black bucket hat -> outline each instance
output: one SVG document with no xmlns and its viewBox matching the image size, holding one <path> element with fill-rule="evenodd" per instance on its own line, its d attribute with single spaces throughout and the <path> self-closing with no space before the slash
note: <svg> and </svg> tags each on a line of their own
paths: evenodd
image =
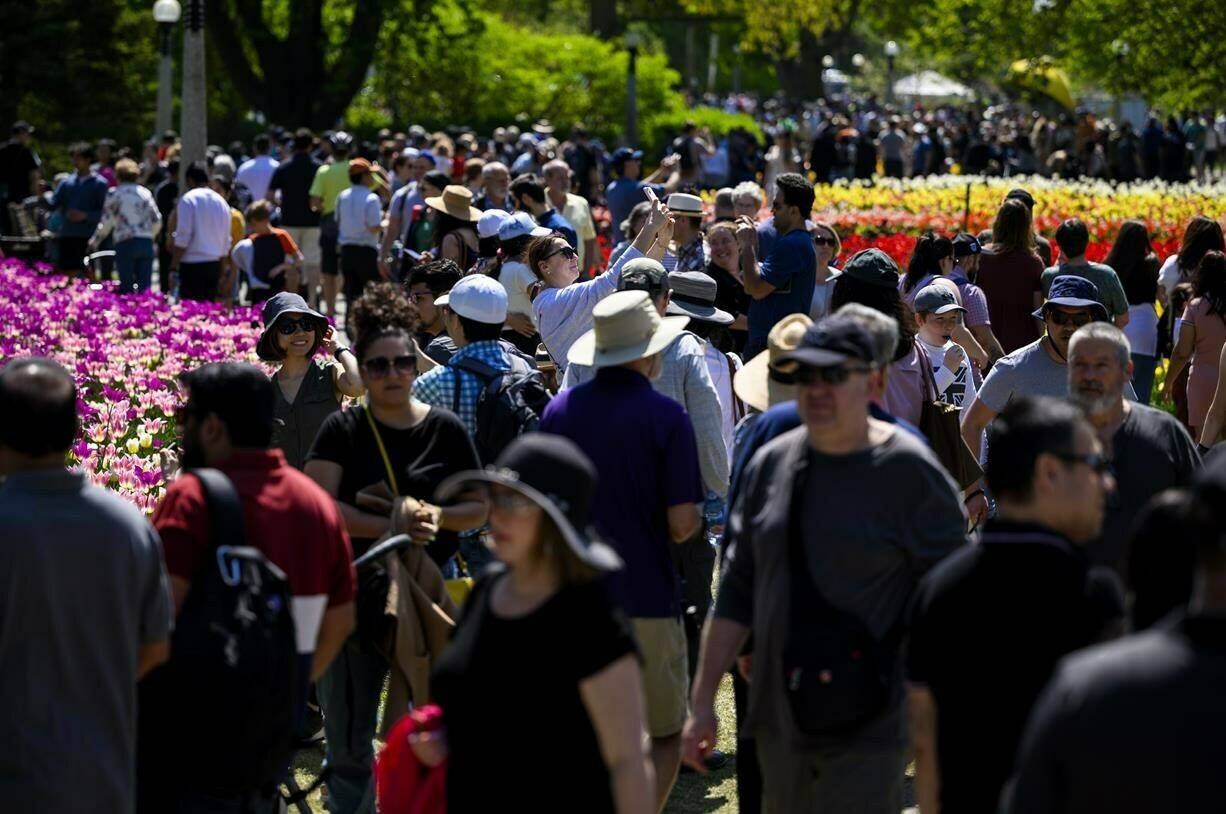
<svg viewBox="0 0 1226 814">
<path fill-rule="evenodd" d="M 258 340 L 256 349 L 258 357 L 263 361 L 272 362 L 280 361 L 283 357 L 276 346 L 274 328 L 276 321 L 285 314 L 302 314 L 315 318 L 320 324 L 315 345 L 310 352 L 312 356 L 317 349 L 329 321 L 322 314 L 310 308 L 304 299 L 299 294 L 288 292 L 279 292 L 265 302 L 261 314 L 264 328 Z"/>
<path fill-rule="evenodd" d="M 594 465 L 576 444 L 565 437 L 538 432 L 522 435 L 506 447 L 494 465 L 485 469 L 460 472 L 444 480 L 436 490 L 436 500 L 446 501 L 476 482 L 502 485 L 519 493 L 536 503 L 555 524 L 572 552 L 583 562 L 602 572 L 622 569 L 622 560 L 610 546 L 596 539 L 588 528 L 591 502 L 597 488 L 597 475 Z"/>
</svg>

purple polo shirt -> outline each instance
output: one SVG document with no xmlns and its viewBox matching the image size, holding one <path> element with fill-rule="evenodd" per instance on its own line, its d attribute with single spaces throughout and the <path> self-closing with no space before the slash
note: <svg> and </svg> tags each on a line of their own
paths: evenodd
<svg viewBox="0 0 1226 814">
<path fill-rule="evenodd" d="M 559 393 L 546 408 L 539 429 L 571 439 L 590 457 L 600 477 L 592 509 L 593 525 L 599 537 L 615 548 L 626 567 L 610 576 L 609 585 L 614 597 L 629 617 L 646 618 L 680 617 L 681 610 L 680 584 L 673 558 L 673 544 L 668 530 L 667 509 L 676 505 L 701 503 L 705 495 L 700 473 L 694 430 L 682 405 L 654 391 L 646 376 L 621 368 L 601 368 L 591 381 Z"/>
</svg>

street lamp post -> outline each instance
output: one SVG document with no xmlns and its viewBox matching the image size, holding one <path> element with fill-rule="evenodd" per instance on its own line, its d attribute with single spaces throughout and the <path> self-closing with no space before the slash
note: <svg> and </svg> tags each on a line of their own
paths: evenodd
<svg viewBox="0 0 1226 814">
<path fill-rule="evenodd" d="M 888 105 L 894 103 L 894 88 L 893 90 L 895 60 L 900 50 L 898 45 L 895 41 L 892 40 L 885 42 L 884 51 L 887 61 L 886 90 L 885 98 Z"/>
<path fill-rule="evenodd" d="M 1116 78 L 1117 88 L 1121 86 L 1120 83 L 1124 74 L 1124 64 L 1130 53 L 1130 46 L 1128 42 L 1117 38 L 1110 44 L 1117 66 Z M 1120 126 L 1122 103 L 1118 89 L 1113 96 L 1113 119 L 1117 128 Z"/>
<path fill-rule="evenodd" d="M 158 138 L 172 126 L 173 110 L 173 58 L 171 52 L 174 26 L 179 21 L 181 14 L 181 7 L 178 0 L 157 0 L 153 8 L 153 15 L 158 27 L 158 39 L 159 61 L 157 105 L 155 133 Z"/>
<path fill-rule="evenodd" d="M 640 38 L 637 32 L 631 31 L 626 35 L 625 42 L 628 54 L 627 90 L 626 97 L 626 120 L 625 137 L 627 145 L 634 149 L 638 142 L 637 87 L 637 59 L 640 42 Z"/>
<path fill-rule="evenodd" d="M 205 72 L 204 30 L 205 22 L 205 0 L 187 0 L 184 40 L 181 118 L 181 175 L 191 163 L 202 162 L 205 158 L 207 139 L 207 114 Z"/>
</svg>

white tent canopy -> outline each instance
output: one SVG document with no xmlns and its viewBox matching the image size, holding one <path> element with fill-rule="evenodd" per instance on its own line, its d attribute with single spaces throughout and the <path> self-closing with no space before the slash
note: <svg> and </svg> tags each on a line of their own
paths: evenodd
<svg viewBox="0 0 1226 814">
<path fill-rule="evenodd" d="M 904 77 L 896 81 L 893 86 L 894 94 L 898 96 L 937 98 L 944 97 L 971 97 L 974 93 L 965 86 L 934 71 L 928 70 L 919 73 Z"/>
</svg>

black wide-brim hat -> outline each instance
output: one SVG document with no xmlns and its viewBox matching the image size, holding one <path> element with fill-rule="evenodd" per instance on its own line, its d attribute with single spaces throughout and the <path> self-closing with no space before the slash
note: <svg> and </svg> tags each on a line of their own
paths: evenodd
<svg viewBox="0 0 1226 814">
<path fill-rule="evenodd" d="M 260 315 L 264 326 L 257 343 L 257 356 L 264 361 L 279 361 L 282 357 L 276 350 L 273 330 L 278 319 L 285 314 L 303 314 L 317 319 L 325 327 L 328 323 L 327 318 L 322 314 L 310 308 L 304 298 L 293 292 L 279 292 L 265 302 Z"/>
<path fill-rule="evenodd" d="M 597 539 L 588 528 L 591 502 L 596 490 L 597 476 L 594 465 L 578 446 L 565 437 L 534 431 L 519 437 L 504 450 L 494 465 L 482 470 L 463 471 L 445 479 L 436 489 L 436 499 L 441 502 L 447 501 L 476 483 L 498 484 L 516 491 L 539 506 L 556 526 L 570 549 L 582 562 L 599 571 L 614 571 L 623 568 L 622 560 L 609 545 Z"/>
</svg>

